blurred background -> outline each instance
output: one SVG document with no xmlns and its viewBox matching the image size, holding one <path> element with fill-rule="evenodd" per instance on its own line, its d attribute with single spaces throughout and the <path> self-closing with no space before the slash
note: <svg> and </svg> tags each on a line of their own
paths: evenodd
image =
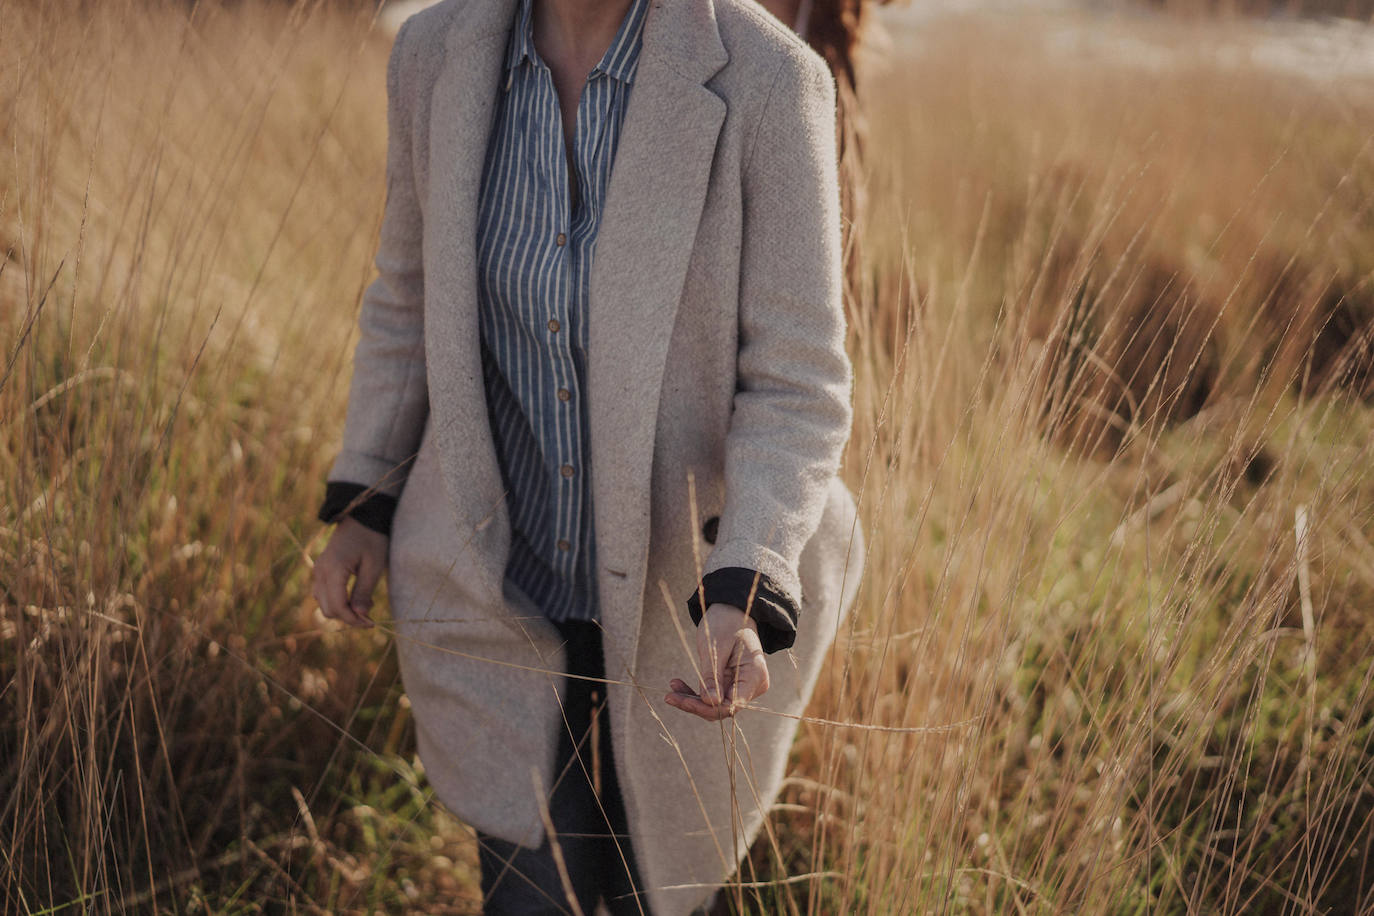
<svg viewBox="0 0 1374 916">
<path fill-rule="evenodd" d="M 921 0 L 885 5 L 820 1 L 770 4 L 823 52 L 841 84 L 850 349 L 857 370 L 855 430 L 845 464 L 870 550 L 858 602 L 822 677 L 782 795 L 727 895 L 733 913 L 1374 913 L 1374 26 L 1371 0 L 1113 2 Z M 369 279 L 384 195 L 385 67 L 393 28 L 414 6 L 353 0 L 0 0 L 0 912 L 478 912 L 476 858 L 470 831 L 436 804 L 418 761 L 389 628 L 342 633 L 319 617 L 309 593 L 310 564 L 328 532 L 313 518 L 341 433 L 359 298 Z"/>
</svg>

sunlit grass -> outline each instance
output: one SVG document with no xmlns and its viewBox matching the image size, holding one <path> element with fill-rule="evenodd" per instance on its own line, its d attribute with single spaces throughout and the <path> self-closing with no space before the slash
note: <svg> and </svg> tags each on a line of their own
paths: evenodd
<svg viewBox="0 0 1374 916">
<path fill-rule="evenodd" d="M 858 605 L 820 681 L 811 713 L 832 720 L 932 730 L 907 734 L 803 724 L 774 822 L 777 840 L 752 852 L 734 896 L 749 912 L 1356 912 L 1372 910 L 1374 543 L 1374 109 L 1368 87 L 1301 83 L 1199 61 L 1166 74 L 1045 56 L 1032 19 L 935 21 L 869 78 L 873 118 L 865 286 L 851 316 L 857 416 L 845 474 L 858 495 L 870 553 Z M 342 424 L 353 325 L 383 203 L 385 41 L 360 14 L 262 4 L 204 5 L 125 3 L 35 3 L 5 5 L 0 69 L 0 494 L 0 910 L 477 911 L 475 853 L 467 830 L 437 807 L 422 777 L 387 631 L 337 633 L 314 616 L 307 559 L 322 545 L 313 515 Z"/>
</svg>

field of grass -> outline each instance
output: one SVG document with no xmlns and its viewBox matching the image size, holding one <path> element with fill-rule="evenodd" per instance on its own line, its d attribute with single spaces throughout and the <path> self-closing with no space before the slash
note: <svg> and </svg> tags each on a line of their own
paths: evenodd
<svg viewBox="0 0 1374 916">
<path fill-rule="evenodd" d="M 857 607 L 822 677 L 811 711 L 817 718 L 930 731 L 886 732 L 804 723 L 769 832 L 742 867 L 734 908 L 747 913 L 1374 913 L 1374 86 L 1286 79 L 1206 60 L 1164 72 L 1046 53 L 1035 16 L 936 19 L 896 36 L 886 65 L 871 67 L 871 164 L 863 288 L 851 314 L 857 417 L 845 473 L 858 495 L 871 554 Z M 324 545 L 313 515 L 341 430 L 356 313 L 383 205 L 385 36 L 368 33 L 367 15 L 259 2 L 182 4 L 33 0 L 0 4 L 0 748 L 0 912 L 477 912 L 475 848 L 466 828 L 438 808 L 418 766 L 388 630 L 340 632 L 318 619 L 309 592 L 309 558 Z"/>
</svg>

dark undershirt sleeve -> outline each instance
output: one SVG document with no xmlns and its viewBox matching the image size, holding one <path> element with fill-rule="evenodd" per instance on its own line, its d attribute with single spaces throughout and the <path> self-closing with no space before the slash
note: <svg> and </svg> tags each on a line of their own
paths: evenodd
<svg viewBox="0 0 1374 916">
<path fill-rule="evenodd" d="M 397 502 L 395 497 L 385 493 L 375 492 L 368 494 L 369 487 L 357 483 L 341 481 L 329 481 L 326 485 L 326 495 L 317 515 L 322 522 L 335 523 L 346 515 L 352 517 L 367 528 L 389 536 L 391 529 L 391 523 Z"/>
<path fill-rule="evenodd" d="M 694 624 L 699 625 L 705 609 L 718 602 L 747 611 L 757 625 L 761 645 L 765 653 L 770 654 L 790 647 L 795 643 L 798 608 L 766 575 L 744 567 L 725 567 L 707 574 L 702 578 L 699 589 L 693 591 L 687 602 L 688 611 Z"/>
<path fill-rule="evenodd" d="M 747 610 L 757 626 L 763 651 L 769 654 L 791 647 L 795 641 L 798 610 L 791 600 L 779 590 L 768 576 L 743 567 L 726 567 L 707 574 L 702 579 L 701 588 L 693 591 L 687 601 L 688 612 L 694 625 L 700 625 L 704 607 L 720 603 Z M 365 485 L 343 481 L 331 481 L 326 484 L 326 495 L 317 515 L 322 522 L 335 523 L 347 514 L 369 529 L 389 535 L 397 498 L 383 493 L 368 493 Z"/>
</svg>

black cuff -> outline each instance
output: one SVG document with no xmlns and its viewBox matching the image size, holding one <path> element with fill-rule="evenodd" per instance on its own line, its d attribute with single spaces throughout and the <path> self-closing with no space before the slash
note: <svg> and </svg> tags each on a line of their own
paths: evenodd
<svg viewBox="0 0 1374 916">
<path fill-rule="evenodd" d="M 688 611 L 694 624 L 699 625 L 705 609 L 716 603 L 727 604 L 746 611 L 756 623 L 763 651 L 769 654 L 791 647 L 795 643 L 798 608 L 775 584 L 767 575 L 743 567 L 727 567 L 708 573 L 702 578 L 699 589 L 693 591 L 687 602 Z"/>
<path fill-rule="evenodd" d="M 329 481 L 326 485 L 326 495 L 317 515 L 320 521 L 331 523 L 338 522 L 343 515 L 348 515 L 369 529 L 390 536 L 391 523 L 397 502 L 396 497 L 384 493 L 374 492 L 359 500 L 370 488 L 364 485 L 342 481 Z"/>
</svg>

